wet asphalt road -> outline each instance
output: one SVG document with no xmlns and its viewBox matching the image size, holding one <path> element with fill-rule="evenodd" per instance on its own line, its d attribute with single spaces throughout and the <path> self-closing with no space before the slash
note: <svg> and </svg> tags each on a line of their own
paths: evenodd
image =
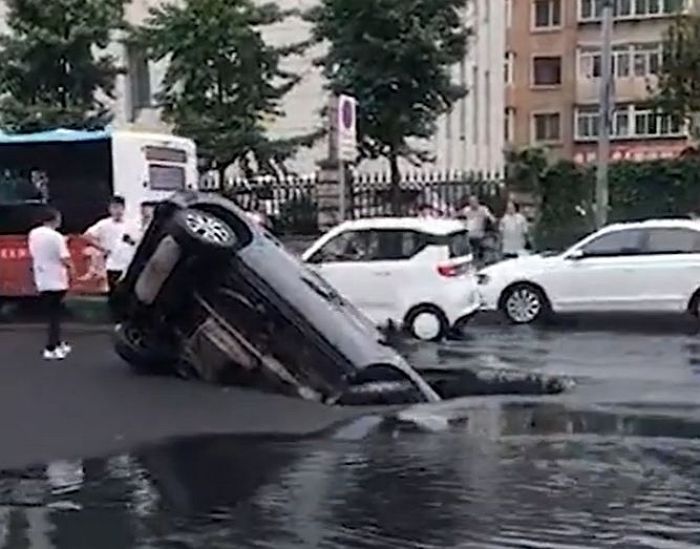
<svg viewBox="0 0 700 549">
<path fill-rule="evenodd" d="M 1 330 L 0 337 L 0 442 L 0 468 L 66 457 L 99 455 L 173 437 L 207 434 L 309 435 L 364 413 L 361 409 L 342 410 L 282 397 L 167 378 L 145 378 L 132 375 L 111 350 L 109 333 L 74 333 L 75 352 L 67 362 L 47 364 L 40 360 L 38 347 L 43 336 L 40 330 Z M 672 318 L 629 320 L 568 319 L 548 327 L 512 327 L 487 317 L 468 327 L 464 339 L 439 345 L 403 341 L 398 346 L 416 368 L 470 368 L 477 371 L 511 370 L 572 377 L 578 384 L 571 393 L 554 397 L 532 397 L 536 400 L 563 402 L 577 407 L 626 406 L 665 410 L 692 410 L 700 404 L 700 337 L 693 322 Z M 495 397 L 471 398 L 446 406 L 457 409 L 493 401 Z"/>
<path fill-rule="evenodd" d="M 700 339 L 693 324 L 675 319 L 568 320 L 551 327 L 514 329 L 486 319 L 470 327 L 464 340 L 439 346 L 403 342 L 403 350 L 415 365 L 496 369 L 510 368 L 575 377 L 579 385 L 570 394 L 547 397 L 479 397 L 408 409 L 390 423 L 373 414 L 315 436 L 297 436 L 344 419 L 331 410 L 273 397 L 230 392 L 195 383 L 132 378 L 106 352 L 104 336 L 80 337 L 74 360 L 56 368 L 43 365 L 30 352 L 32 336 L 0 334 L 4 356 L 0 374 L 0 436 L 3 460 L 10 448 L 32 446 L 35 452 L 14 452 L 14 458 L 84 457 L 0 474 L 0 549 L 185 548 L 461 549 L 532 548 L 690 549 L 700 547 Z M 226 436 L 192 437 L 149 445 L 178 431 L 224 433 L 227 428 L 254 433 L 286 433 L 287 438 Z M 98 436 L 100 425 L 129 429 L 134 438 L 115 445 Z M 242 409 L 249 410 L 243 419 L 227 415 L 227 410 Z M 448 426 L 439 419 L 467 419 Z M 12 415 L 12 406 L 23 406 L 21 415 Z M 23 425 L 8 435 L 10 422 Z M 64 434 L 70 444 L 55 445 Z M 100 399 L 88 394 L 100 387 Z M 70 391 L 62 401 L 55 396 Z"/>
</svg>

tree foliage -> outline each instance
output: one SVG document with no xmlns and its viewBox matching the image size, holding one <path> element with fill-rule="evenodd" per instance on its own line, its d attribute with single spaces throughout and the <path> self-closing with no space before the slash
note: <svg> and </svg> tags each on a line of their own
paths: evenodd
<svg viewBox="0 0 700 549">
<path fill-rule="evenodd" d="M 145 24 L 135 32 L 134 41 L 145 48 L 149 58 L 156 61 L 165 60 L 169 63 L 159 100 L 164 110 L 164 118 L 173 124 L 178 133 L 193 138 L 197 143 L 200 157 L 221 172 L 236 162 L 247 173 L 254 171 L 271 171 L 294 151 L 297 141 L 273 141 L 266 135 L 265 122 L 283 114 L 280 107 L 283 98 L 299 80 L 298 76 L 281 68 L 281 63 L 286 56 L 298 53 L 303 49 L 303 43 L 279 49 L 265 43 L 261 28 L 282 21 L 285 15 L 274 3 L 259 5 L 251 0 L 185 0 L 152 8 Z"/>
<path fill-rule="evenodd" d="M 6 0 L 8 10 L 6 21 L 10 31 L 0 37 L 0 124 L 6 131 L 33 131 L 65 127 L 80 129 L 103 128 L 111 119 L 109 100 L 113 95 L 115 80 L 119 71 L 115 59 L 105 51 L 113 36 L 113 31 L 122 27 L 125 0 Z"/>
<path fill-rule="evenodd" d="M 659 79 L 656 101 L 660 109 L 665 112 L 679 116 L 691 123 L 694 131 L 699 129 L 695 119 L 700 110 L 700 15 L 683 14 L 677 16 L 667 31 L 663 45 L 664 59 L 661 73 Z"/>
<path fill-rule="evenodd" d="M 593 210 L 595 183 L 595 171 L 590 167 L 582 166 L 566 161 L 543 165 L 543 154 L 535 150 L 525 150 L 511 156 L 510 173 L 519 173 L 528 184 L 527 189 L 535 194 L 539 208 L 536 224 L 537 246 L 542 249 L 563 248 L 593 230 Z M 644 162 L 623 161 L 612 164 L 609 171 L 610 191 L 610 205 L 609 218 L 611 222 L 616 222 L 677 215 L 700 214 L 700 157 L 695 155 L 682 158 Z"/>
<path fill-rule="evenodd" d="M 361 156 L 365 158 L 385 157 L 389 160 L 393 183 L 400 180 L 397 158 L 404 157 L 415 160 L 425 159 L 423 155 L 409 145 L 409 138 L 430 138 L 434 134 L 438 117 L 448 112 L 456 101 L 465 95 L 466 90 L 452 81 L 452 69 L 466 54 L 467 31 L 462 16 L 466 0 L 321 0 L 320 5 L 308 12 L 305 17 L 314 24 L 314 39 L 328 44 L 327 53 L 319 61 L 332 93 L 345 93 L 355 96 L 359 102 L 358 135 Z"/>
</svg>

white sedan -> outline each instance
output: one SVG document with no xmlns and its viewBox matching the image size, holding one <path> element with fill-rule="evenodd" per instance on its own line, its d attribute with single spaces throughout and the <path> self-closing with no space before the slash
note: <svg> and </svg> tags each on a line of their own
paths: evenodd
<svg viewBox="0 0 700 549">
<path fill-rule="evenodd" d="M 302 258 L 377 325 L 392 324 L 405 327 L 410 334 L 419 339 L 437 341 L 462 324 L 478 311 L 479 299 L 468 234 L 462 223 L 456 220 L 421 218 L 374 218 L 346 222 L 328 232 L 307 250 Z"/>
<path fill-rule="evenodd" d="M 512 323 L 525 324 L 533 322 L 550 313 L 585 312 L 617 312 L 640 313 L 671 312 L 699 314 L 700 305 L 700 221 L 679 220 L 657 220 L 611 225 L 587 237 L 563 253 L 555 255 L 538 255 L 501 262 L 480 271 L 477 276 L 482 303 L 482 310 L 501 311 Z"/>
</svg>

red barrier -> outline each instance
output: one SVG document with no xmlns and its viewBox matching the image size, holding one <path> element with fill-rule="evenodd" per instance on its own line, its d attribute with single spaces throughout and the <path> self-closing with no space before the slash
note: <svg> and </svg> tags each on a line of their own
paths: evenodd
<svg viewBox="0 0 700 549">
<path fill-rule="evenodd" d="M 19 297 L 36 295 L 37 292 L 33 281 L 32 264 L 26 236 L 0 236 L 0 297 Z M 88 295 L 104 295 L 107 291 L 106 271 L 103 254 L 92 246 L 82 236 L 68 236 L 68 244 L 74 266 L 74 271 L 71 281 L 70 293 Z"/>
</svg>

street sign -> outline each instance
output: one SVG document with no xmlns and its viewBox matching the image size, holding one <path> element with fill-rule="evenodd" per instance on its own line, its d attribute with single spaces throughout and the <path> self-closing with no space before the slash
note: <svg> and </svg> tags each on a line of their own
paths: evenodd
<svg viewBox="0 0 700 549">
<path fill-rule="evenodd" d="M 355 98 L 347 95 L 340 95 L 337 100 L 336 119 L 336 134 L 338 159 L 342 161 L 355 161 L 357 154 L 357 102 Z"/>
</svg>

